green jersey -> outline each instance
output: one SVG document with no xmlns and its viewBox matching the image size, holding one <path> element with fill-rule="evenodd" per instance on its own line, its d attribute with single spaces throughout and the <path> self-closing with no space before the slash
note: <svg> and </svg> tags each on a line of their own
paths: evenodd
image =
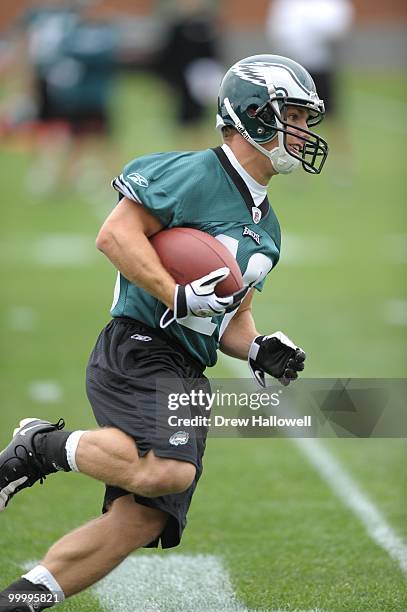
<svg viewBox="0 0 407 612">
<path fill-rule="evenodd" d="M 174 152 L 154 154 L 135 159 L 126 166 L 122 174 L 113 180 L 112 185 L 120 194 L 142 205 L 167 227 L 191 227 L 211 234 L 224 244 L 233 254 L 240 268 L 246 285 L 250 285 L 261 291 L 266 276 L 278 262 L 280 249 L 280 230 L 278 221 L 266 197 L 256 206 L 248 186 L 220 146 L 214 149 L 195 152 Z M 188 317 L 181 322 L 174 322 L 162 332 L 180 344 L 197 360 L 207 366 L 215 365 L 221 336 L 235 312 L 210 318 Z M 133 318 L 155 328 L 159 328 L 160 319 L 166 309 L 165 305 L 144 290 L 131 283 L 119 273 L 116 284 L 112 309 L 113 317 L 125 316 Z"/>
</svg>

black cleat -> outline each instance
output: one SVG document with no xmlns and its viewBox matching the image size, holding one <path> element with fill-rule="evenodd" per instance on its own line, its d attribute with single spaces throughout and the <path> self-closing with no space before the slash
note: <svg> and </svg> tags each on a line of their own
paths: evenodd
<svg viewBox="0 0 407 612">
<path fill-rule="evenodd" d="M 37 434 L 63 429 L 65 423 L 61 418 L 55 425 L 47 421 L 35 418 L 27 418 L 19 422 L 19 427 L 14 429 L 12 442 L 0 453 L 0 512 L 4 510 L 10 500 L 16 493 L 25 488 L 30 487 L 39 480 L 42 485 L 47 474 L 58 471 L 58 466 L 54 465 L 55 469 L 51 469 L 42 462 L 35 448 L 34 439 Z"/>
</svg>

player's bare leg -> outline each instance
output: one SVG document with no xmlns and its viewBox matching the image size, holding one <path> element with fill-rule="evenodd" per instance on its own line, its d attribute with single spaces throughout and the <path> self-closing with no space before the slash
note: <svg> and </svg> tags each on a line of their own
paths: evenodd
<svg viewBox="0 0 407 612">
<path fill-rule="evenodd" d="M 147 497 L 159 496 L 183 491 L 191 485 L 195 476 L 195 468 L 191 463 L 156 457 L 152 451 L 140 458 L 136 444 L 130 436 L 115 428 L 103 428 L 98 430 L 65 432 L 62 420 L 56 424 L 32 418 L 20 421 L 20 426 L 15 429 L 12 441 L 0 455 L 0 511 L 4 509 L 15 493 L 56 471 L 79 471 L 104 482 Z M 93 584 L 108 573 L 132 551 L 151 542 L 161 533 L 167 519 L 167 513 L 137 504 L 130 494 L 114 501 L 105 515 L 90 522 L 64 537 L 51 548 L 42 562 L 0 593 L 0 605 L 8 603 L 10 594 L 34 592 L 35 596 L 70 596 Z M 5 608 L 10 610 L 21 609 L 13 605 Z M 21 608 L 29 610 L 30 606 Z"/>
<path fill-rule="evenodd" d="M 19 427 L 15 429 L 12 441 L 0 454 L 0 511 L 4 510 L 12 497 L 21 490 L 32 485 L 39 480 L 43 480 L 48 474 L 58 471 L 78 471 L 109 484 L 146 497 L 154 497 L 172 493 L 179 493 L 187 489 L 193 482 L 196 470 L 193 464 L 188 462 L 157 457 L 151 450 L 143 457 L 139 457 L 136 444 L 130 436 L 115 428 L 104 428 L 91 431 L 79 431 L 69 432 L 63 431 L 63 421 L 54 424 L 34 418 L 21 421 Z"/>
<path fill-rule="evenodd" d="M 22 599 L 16 600 L 16 597 L 34 596 L 40 604 L 38 609 L 43 610 L 84 589 L 98 581 L 112 570 L 134 550 L 155 540 L 163 531 L 167 518 L 166 513 L 156 509 L 137 504 L 132 495 L 126 495 L 113 501 L 107 513 L 68 534 L 52 546 L 41 563 L 25 574 L 0 593 L 0 607 L 11 612 L 31 611 L 35 608 L 28 603 L 21 603 Z"/>
<path fill-rule="evenodd" d="M 87 523 L 63 537 L 51 547 L 40 564 L 45 566 L 57 581 L 64 593 L 66 598 L 92 585 L 106 575 L 133 551 L 138 548 L 146 545 L 155 539 L 162 531 L 168 518 L 164 512 L 135 503 L 132 494 L 115 500 L 106 514 Z"/>
<path fill-rule="evenodd" d="M 158 457 L 151 451 L 143 457 L 139 457 L 134 440 L 126 434 L 116 428 L 104 428 L 99 430 L 87 431 L 81 436 L 75 454 L 75 460 L 79 471 L 101 481 L 147 497 L 153 497 L 166 494 L 182 492 L 189 487 L 195 477 L 195 468 L 191 463 L 170 459 L 165 459 Z"/>
</svg>

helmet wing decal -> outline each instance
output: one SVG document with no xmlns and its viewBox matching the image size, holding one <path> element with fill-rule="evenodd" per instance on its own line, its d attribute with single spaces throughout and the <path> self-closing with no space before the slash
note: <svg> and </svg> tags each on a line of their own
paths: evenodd
<svg viewBox="0 0 407 612">
<path fill-rule="evenodd" d="M 288 72 L 290 76 L 305 94 L 309 95 L 313 93 L 312 91 L 307 89 L 300 81 L 294 71 L 289 67 L 279 63 L 259 62 L 253 62 L 249 64 L 236 63 L 230 70 L 239 77 L 254 84 L 268 87 L 266 72 L 267 69 L 274 68 L 278 68 Z"/>
<path fill-rule="evenodd" d="M 264 75 L 264 67 L 272 65 L 260 62 L 256 62 L 251 64 L 242 64 L 238 63 L 233 66 L 231 70 L 235 75 L 244 80 L 259 86 L 266 86 L 266 81 Z"/>
</svg>

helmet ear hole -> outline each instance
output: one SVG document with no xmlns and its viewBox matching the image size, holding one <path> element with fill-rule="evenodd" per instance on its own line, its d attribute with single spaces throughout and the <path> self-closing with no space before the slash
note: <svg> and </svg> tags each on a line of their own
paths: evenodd
<svg viewBox="0 0 407 612">
<path fill-rule="evenodd" d="M 250 105 L 247 109 L 246 111 L 247 115 L 251 118 L 255 118 L 257 111 L 259 107 L 255 105 Z"/>
<path fill-rule="evenodd" d="M 270 104 L 265 104 L 262 108 L 258 110 L 257 115 L 258 118 L 265 124 L 269 126 L 273 125 L 273 124 L 275 120 L 275 114 L 273 109 Z"/>
</svg>

